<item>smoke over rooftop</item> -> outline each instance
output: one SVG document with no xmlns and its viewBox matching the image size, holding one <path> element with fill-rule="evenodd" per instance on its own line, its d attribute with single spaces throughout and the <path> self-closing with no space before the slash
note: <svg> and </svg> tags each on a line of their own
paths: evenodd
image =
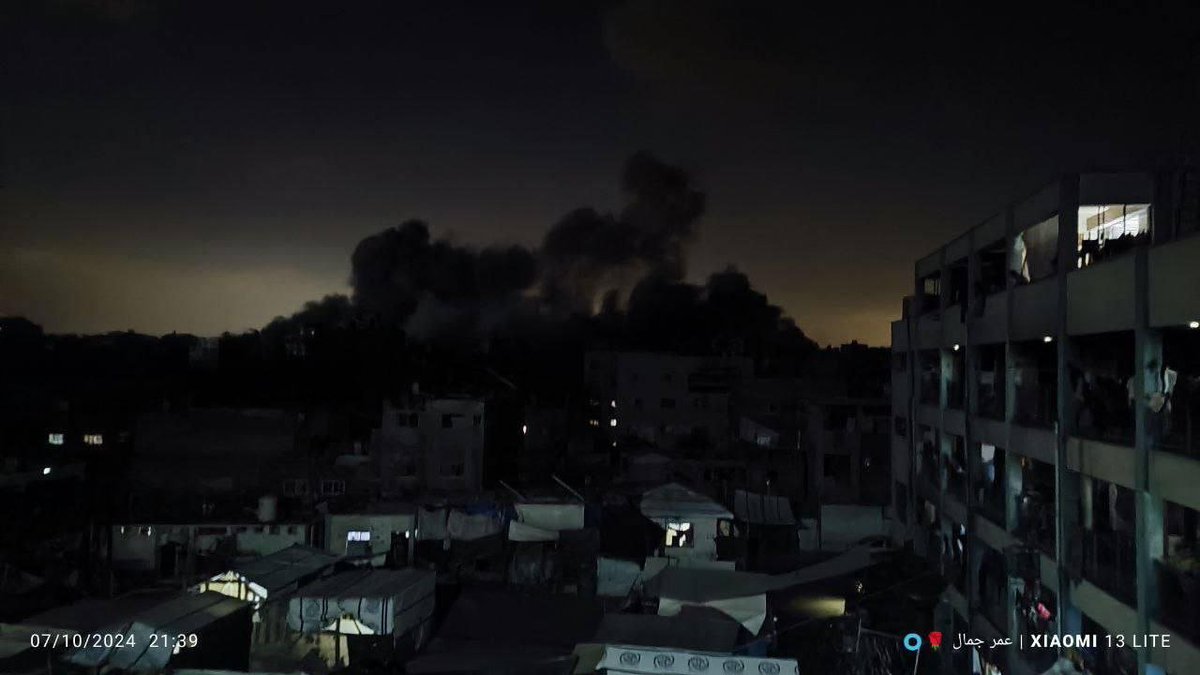
<svg viewBox="0 0 1200 675">
<path fill-rule="evenodd" d="M 516 245 L 475 248 L 432 237 L 428 224 L 414 219 L 361 240 L 352 255 L 352 303 L 312 303 L 291 321 L 328 323 L 331 307 L 346 307 L 350 313 L 401 328 L 417 342 L 481 344 L 494 335 L 528 334 L 572 318 L 587 318 L 595 324 L 594 334 L 612 342 L 650 348 L 703 350 L 738 350 L 778 343 L 812 345 L 779 309 L 751 287 L 748 277 L 732 268 L 711 276 L 704 286 L 685 283 L 687 252 L 705 208 L 705 197 L 685 171 L 643 152 L 633 155 L 625 164 L 621 183 L 628 201 L 618 213 L 605 213 L 586 206 L 571 211 L 546 232 L 539 247 L 532 249 Z"/>
</svg>

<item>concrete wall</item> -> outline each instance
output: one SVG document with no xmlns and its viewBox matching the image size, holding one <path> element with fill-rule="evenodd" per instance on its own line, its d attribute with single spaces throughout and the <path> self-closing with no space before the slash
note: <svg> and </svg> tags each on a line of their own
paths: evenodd
<svg viewBox="0 0 1200 675">
<path fill-rule="evenodd" d="M 1052 278 L 1016 287 L 1010 290 L 1013 302 L 1009 338 L 1013 341 L 1022 341 L 1040 339 L 1044 336 L 1057 334 L 1058 310 L 1058 302 L 1057 279 Z"/>
<path fill-rule="evenodd" d="M 1194 458 L 1166 452 L 1152 451 L 1150 455 L 1149 478 L 1150 491 L 1159 497 L 1196 510 L 1200 509 L 1200 462 Z"/>
<path fill-rule="evenodd" d="M 1072 437 L 1067 440 L 1067 467 L 1071 470 L 1131 489 L 1135 489 L 1135 470 L 1136 456 L 1134 448 Z"/>
<path fill-rule="evenodd" d="M 1125 330 L 1135 324 L 1135 255 L 1125 255 L 1115 259 L 1074 271 L 1067 275 L 1068 295 L 1067 330 L 1070 335 L 1080 335 Z"/>
<path fill-rule="evenodd" d="M 1149 251 L 1149 296 L 1148 300 L 1149 322 L 1152 327 L 1182 326 L 1191 321 L 1200 321 L 1196 306 L 1196 291 L 1200 286 L 1200 236 L 1194 236 L 1154 247 Z"/>
</svg>

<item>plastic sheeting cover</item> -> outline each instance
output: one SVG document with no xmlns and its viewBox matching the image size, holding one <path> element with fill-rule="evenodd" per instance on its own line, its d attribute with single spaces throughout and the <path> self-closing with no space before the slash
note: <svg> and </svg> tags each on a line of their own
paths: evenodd
<svg viewBox="0 0 1200 675">
<path fill-rule="evenodd" d="M 640 509 L 642 514 L 649 518 L 669 518 L 695 516 L 705 516 L 717 518 L 733 518 L 732 514 L 721 505 L 710 498 L 676 483 L 669 483 L 643 493 Z"/>
<path fill-rule="evenodd" d="M 356 621 L 371 628 L 377 634 L 403 635 L 432 616 L 434 605 L 435 572 L 410 569 L 405 570 L 375 570 L 344 572 L 300 589 L 288 602 L 287 621 L 290 628 L 303 633 L 318 633 L 347 615 Z"/>
<path fill-rule="evenodd" d="M 642 570 L 635 562 L 612 558 L 598 557 L 597 562 L 597 594 L 606 597 L 624 597 L 628 595 L 634 585 L 641 576 Z"/>
<path fill-rule="evenodd" d="M 454 510 L 448 516 L 446 527 L 451 539 L 461 541 L 471 541 L 500 533 L 503 526 L 501 521 L 495 514 L 488 514 L 470 515 L 462 511 Z"/>
<path fill-rule="evenodd" d="M 670 674 L 713 675 L 736 673 L 771 675 L 799 675 L 799 664 L 793 659 L 772 659 L 685 651 L 614 645 L 607 645 L 596 669 L 614 675 Z"/>
<path fill-rule="evenodd" d="M 559 531 L 539 528 L 520 522 L 514 520 L 509 522 L 508 539 L 515 542 L 546 542 L 557 541 L 559 538 Z"/>
<path fill-rule="evenodd" d="M 553 531 L 574 530 L 582 529 L 585 525 L 584 519 L 585 511 L 583 504 L 575 503 L 516 503 L 514 507 L 521 523 L 536 528 Z"/>
<path fill-rule="evenodd" d="M 429 509 L 422 507 L 417 512 L 418 525 L 418 539 L 438 541 L 446 539 L 447 534 L 447 522 L 448 512 L 445 508 Z"/>
<path fill-rule="evenodd" d="M 779 496 L 772 496 L 740 490 L 736 490 L 734 496 L 734 509 L 738 520 L 753 524 L 794 526 L 797 522 L 791 509 L 790 503 L 786 498 Z"/>
<path fill-rule="evenodd" d="M 744 626 L 753 635 L 758 635 L 766 618 L 766 597 L 764 593 L 759 595 L 712 600 L 705 602 L 692 602 L 664 597 L 660 597 L 658 613 L 661 616 L 677 616 L 685 605 L 701 606 L 717 610 Z"/>
</svg>

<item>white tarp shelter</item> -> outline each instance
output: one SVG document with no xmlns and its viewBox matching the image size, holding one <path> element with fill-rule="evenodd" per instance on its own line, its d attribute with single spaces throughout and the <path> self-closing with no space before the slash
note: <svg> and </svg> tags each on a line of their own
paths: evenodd
<svg viewBox="0 0 1200 675">
<path fill-rule="evenodd" d="M 407 569 L 399 570 L 367 569 L 343 572 L 300 588 L 289 599 L 287 618 L 290 629 L 303 633 L 337 632 L 350 631 L 342 634 L 364 634 L 364 627 L 374 635 L 404 635 L 431 618 L 434 607 L 435 572 L 427 570 Z"/>
<path fill-rule="evenodd" d="M 738 489 L 734 494 L 734 511 L 739 521 L 756 525 L 768 525 L 795 526 L 797 522 L 793 514 L 789 500 L 784 497 L 761 494 Z"/>
<path fill-rule="evenodd" d="M 497 515 L 485 513 L 472 515 L 457 509 L 419 507 L 417 511 L 418 540 L 429 541 L 442 541 L 446 540 L 469 541 L 500 533 L 503 525 Z"/>
<path fill-rule="evenodd" d="M 233 645 L 207 644 L 204 633 L 208 627 L 241 611 L 248 612 L 243 620 L 248 637 L 250 629 L 249 605 L 245 602 L 215 593 L 181 595 L 132 615 L 125 623 L 106 625 L 99 633 L 121 637 L 69 651 L 63 658 L 74 665 L 95 669 L 159 673 L 164 671 L 175 652 L 176 646 L 172 640 L 163 640 L 162 636 L 196 635 L 195 646 L 181 646 L 181 649 L 213 649 L 212 661 L 240 662 L 239 655 L 230 654 L 222 656 L 221 652 Z M 118 644 L 136 644 L 136 648 L 118 648 Z M 195 655 L 188 655 L 195 662 Z"/>
<path fill-rule="evenodd" d="M 332 567 L 340 557 L 310 546 L 294 545 L 277 552 L 235 565 L 228 570 L 216 575 L 194 587 L 195 592 L 213 591 L 229 597 L 253 602 L 256 607 L 278 593 L 293 590 L 303 583 L 315 578 Z"/>
<path fill-rule="evenodd" d="M 794 659 L 773 659 L 699 652 L 618 645 L 605 645 L 603 654 L 594 671 L 614 675 L 660 675 L 667 674 L 690 675 L 723 675 L 728 673 L 794 675 L 799 675 L 799 665 Z"/>
<path fill-rule="evenodd" d="M 580 503 L 518 503 L 514 505 L 518 519 L 509 522 L 508 538 L 512 541 L 525 542 L 542 542 L 558 540 L 560 532 L 584 529 L 584 505 Z"/>
</svg>

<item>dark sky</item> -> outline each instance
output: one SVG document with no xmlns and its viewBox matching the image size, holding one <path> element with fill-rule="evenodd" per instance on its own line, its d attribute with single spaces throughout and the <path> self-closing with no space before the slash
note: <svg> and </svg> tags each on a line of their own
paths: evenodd
<svg viewBox="0 0 1200 675">
<path fill-rule="evenodd" d="M 350 252 L 362 237 L 415 216 L 463 244 L 538 243 L 544 230 L 577 205 L 619 209 L 618 180 L 623 159 L 641 148 L 687 168 L 710 197 L 690 258 L 692 279 L 736 263 L 817 341 L 886 343 L 915 259 L 1065 169 L 1162 161 L 1197 146 L 1200 15 L 1185 3 L 1124 9 L 1080 4 L 981 12 L 977 5 L 878 9 L 859 3 L 638 2 L 626 3 L 249 3 L 54 0 L 4 3 L 0 92 L 0 314 L 25 314 L 54 331 L 219 332 L 257 327 L 327 293 L 347 290 Z"/>
</svg>

